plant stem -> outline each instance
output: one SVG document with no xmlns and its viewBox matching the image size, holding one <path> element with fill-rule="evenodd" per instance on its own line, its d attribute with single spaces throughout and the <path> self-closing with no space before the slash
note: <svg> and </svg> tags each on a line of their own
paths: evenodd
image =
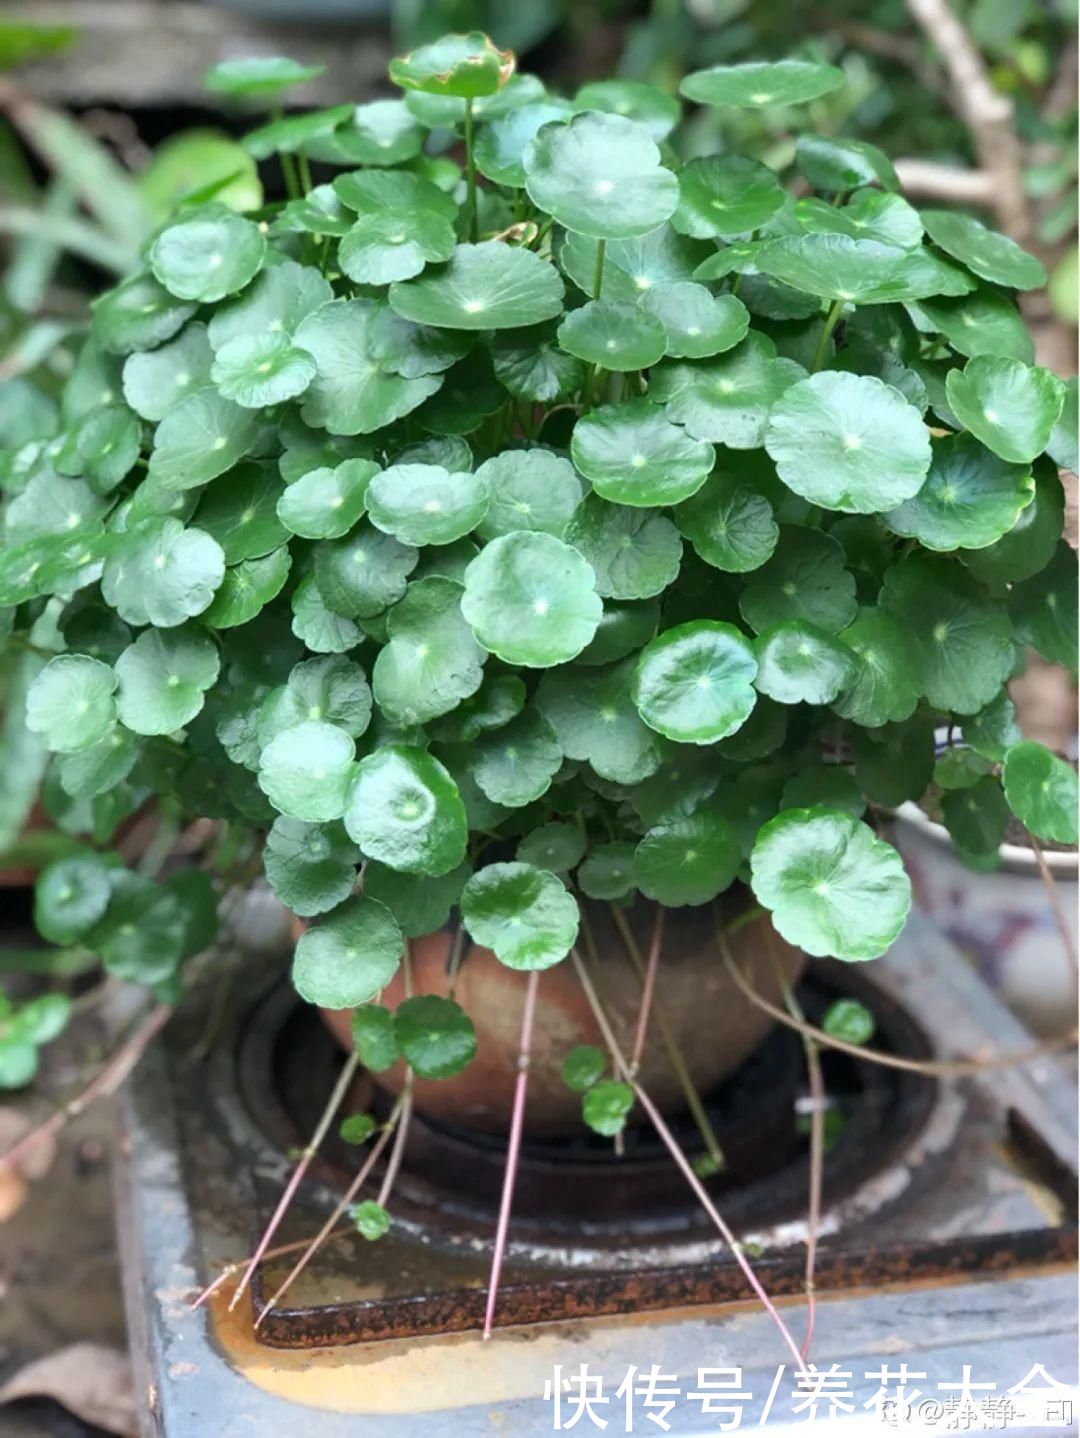
<svg viewBox="0 0 1080 1438">
<path fill-rule="evenodd" d="M 784 1010 L 772 1004 L 753 989 L 732 959 L 723 931 L 719 930 L 718 935 L 722 956 L 729 973 L 745 998 L 776 1021 L 800 1033 L 808 1035 L 823 1047 L 835 1049 L 861 1059 L 884 1066 L 931 1076 L 946 1077 L 975 1075 L 985 1071 L 1013 1067 L 1036 1061 L 1050 1053 L 1073 1048 L 1080 1034 L 1075 1027 L 1065 1034 L 1007 1053 L 994 1055 L 982 1060 L 968 1059 L 925 1061 L 914 1060 L 836 1038 L 812 1024 L 799 1022 Z"/>
<path fill-rule="evenodd" d="M 739 1266 L 758 1299 L 775 1324 L 794 1359 L 799 1373 L 807 1372 L 806 1365 L 793 1337 L 751 1266 L 740 1243 L 725 1222 L 658 1110 L 634 1076 L 619 1048 L 592 984 L 576 951 L 571 949 L 571 958 L 595 1018 L 626 1082 L 630 1085 L 654 1127 L 707 1214 L 732 1252 Z"/>
<path fill-rule="evenodd" d="M 811 368 L 811 373 L 817 373 L 824 359 L 829 340 L 840 318 L 844 308 L 845 301 L 838 299 L 833 304 L 827 314 L 814 356 Z"/>
<path fill-rule="evenodd" d="M 657 1002 L 653 1005 L 657 1023 L 669 1060 L 682 1088 L 686 1102 L 709 1156 L 718 1167 L 724 1167 L 724 1156 L 711 1122 L 698 1093 L 661 1004 Z M 644 986 L 647 970 L 625 915 L 612 903 L 610 910 L 628 954 Z"/>
<path fill-rule="evenodd" d="M 606 243 L 604 239 L 598 239 L 597 244 L 593 281 L 593 300 L 599 300 L 601 296 L 603 278 Z"/>
<path fill-rule="evenodd" d="M 479 235 L 478 224 L 475 166 L 473 153 L 474 135 L 473 99 L 469 96 L 465 101 L 465 118 L 464 122 L 465 136 L 467 193 L 466 208 L 470 243 L 476 243 Z"/>
<path fill-rule="evenodd" d="M 448 977 L 447 996 L 451 1001 L 454 997 L 461 963 L 464 953 L 465 941 L 465 932 L 463 924 L 459 921 L 452 940 L 448 963 Z"/>
<path fill-rule="evenodd" d="M 643 985 L 641 1001 L 630 1066 L 632 1074 L 636 1077 L 639 1071 L 643 1054 L 663 938 L 664 923 L 666 911 L 663 905 L 658 904 Z"/>
<path fill-rule="evenodd" d="M 500 1276 L 504 1257 L 520 1150 L 528 1084 L 531 1044 L 539 976 L 539 970 L 534 970 L 528 975 L 523 1008 L 516 1080 L 502 1192 L 493 1250 L 483 1331 L 484 1341 L 491 1337 Z"/>
<path fill-rule="evenodd" d="M 1043 849 L 1034 834 L 1027 830 L 1028 837 L 1034 854 L 1047 895 L 1048 900 L 1063 942 L 1067 958 L 1071 990 L 1070 1006 L 1075 1011 L 1077 1004 L 1078 970 L 1077 954 L 1067 917 L 1061 903 L 1053 873 L 1046 860 Z"/>
<path fill-rule="evenodd" d="M 299 197 L 300 193 L 296 168 L 292 156 L 284 151 L 278 151 L 278 159 L 288 199 L 295 199 Z M 276 105 L 270 108 L 270 118 L 272 123 L 279 123 L 284 117 L 284 112 L 282 106 Z"/>
<path fill-rule="evenodd" d="M 814 1333 L 816 1314 L 815 1273 L 818 1234 L 820 1227 L 824 1161 L 824 1122 L 827 1100 L 819 1047 L 813 1038 L 803 1031 L 802 1036 L 810 1097 L 810 1150 L 805 1287 L 807 1302 L 807 1326 L 801 1350 L 804 1359 L 808 1357 Z M 790 983 L 772 948 L 770 939 L 767 951 L 786 1005 L 793 1018 L 805 1025 L 805 1014 Z"/>
<path fill-rule="evenodd" d="M 230 1301 L 229 1310 L 234 1309 L 244 1293 L 256 1269 L 286 1213 L 301 1182 L 316 1155 L 359 1064 L 359 1054 L 354 1051 L 347 1060 L 320 1116 L 311 1139 L 303 1150 L 268 1224 Z"/>
<path fill-rule="evenodd" d="M 307 1242 L 300 1258 L 264 1306 L 255 1322 L 257 1329 L 269 1311 L 278 1305 L 280 1300 L 326 1239 L 342 1214 L 346 1211 L 369 1176 L 411 1102 L 411 1074 L 406 1081 L 406 1087 L 399 1096 L 383 1129 L 348 1188 L 318 1233 Z"/>
<path fill-rule="evenodd" d="M 302 194 L 306 195 L 312 190 L 313 185 L 309 162 L 307 157 L 301 150 L 296 153 L 296 158 Z"/>
<path fill-rule="evenodd" d="M 25 1134 L 0 1155 L 0 1165 L 14 1165 L 40 1142 L 56 1133 L 99 1098 L 108 1096 L 117 1091 L 132 1071 L 147 1048 L 173 1012 L 172 1005 L 159 1004 L 154 1007 L 135 1031 L 120 1047 L 85 1088 L 73 1099 L 63 1105 L 42 1123 Z"/>
</svg>

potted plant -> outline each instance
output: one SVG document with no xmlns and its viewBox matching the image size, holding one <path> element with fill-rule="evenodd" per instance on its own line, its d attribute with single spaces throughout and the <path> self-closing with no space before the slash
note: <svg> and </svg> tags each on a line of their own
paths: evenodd
<svg viewBox="0 0 1080 1438">
<path fill-rule="evenodd" d="M 244 217 L 221 206 L 210 183 L 156 230 L 133 273 L 100 297 L 53 436 L 23 446 L 7 469 L 0 595 L 10 636 L 43 659 L 26 706 L 64 792 L 87 803 L 131 781 L 226 827 L 230 876 L 258 871 L 302 922 L 291 977 L 392 1089 L 407 1064 L 416 1100 L 490 1126 L 519 1111 L 522 1010 L 533 1024 L 529 1119 L 550 1130 L 577 1113 L 608 1136 L 623 1126 L 635 1095 L 614 1051 L 625 1047 L 667 1106 L 690 1104 L 763 1035 L 717 946 L 764 992 L 780 993 L 807 955 L 864 961 L 882 954 L 903 928 L 911 892 L 899 853 L 876 832 L 881 808 L 920 797 L 933 774 L 935 725 L 949 723 L 988 760 L 961 775 L 966 821 L 986 834 L 1009 808 L 1035 835 L 1056 836 L 1075 818 L 1075 774 L 1002 726 L 1003 695 L 1019 642 L 1064 657 L 1075 581 L 1053 465 L 1073 440 L 1076 392 L 1036 365 L 1011 292 L 1044 283 L 1039 262 L 968 215 L 912 209 L 886 156 L 863 142 L 805 134 L 794 156 L 801 198 L 758 160 L 729 153 L 677 159 L 678 101 L 639 83 L 598 82 L 572 103 L 550 94 L 480 34 L 428 45 L 390 66 L 405 98 L 270 119 L 244 142 L 258 160 L 279 156 L 289 198 Z M 47 868 L 38 887 L 50 939 L 94 947 L 111 971 L 171 998 L 211 926 L 205 886 L 151 879 L 89 849 Z M 706 70 L 682 82 L 688 102 L 731 107 L 801 106 L 844 82 L 833 66 L 795 60 Z M 307 72 L 266 59 L 220 67 L 214 91 L 274 96 Z M 609 1025 L 577 997 L 584 975 L 605 1002 Z M 458 135 L 461 159 L 430 151 L 431 131 Z M 656 1017 L 645 1044 L 642 983 Z"/>
</svg>

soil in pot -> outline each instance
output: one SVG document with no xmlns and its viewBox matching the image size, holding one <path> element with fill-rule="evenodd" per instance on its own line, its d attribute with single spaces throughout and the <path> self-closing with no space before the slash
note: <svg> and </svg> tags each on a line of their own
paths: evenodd
<svg viewBox="0 0 1080 1438">
<path fill-rule="evenodd" d="M 708 1091 L 735 1069 L 757 1047 L 772 1025 L 769 1018 L 745 999 L 728 975 L 717 948 L 714 908 L 707 906 L 667 911 L 655 1003 L 661 1009 L 698 1092 Z M 503 1132 L 509 1121 L 516 1073 L 526 976 L 503 966 L 491 951 L 467 943 L 453 995 L 473 1020 L 477 1039 L 477 1055 L 463 1072 L 448 1080 L 416 1081 L 413 1093 L 419 1112 L 483 1130 Z M 559 1070 L 568 1052 L 580 1043 L 605 1047 L 572 965 L 566 962 L 544 972 L 539 980 L 526 1123 L 531 1134 L 554 1135 L 579 1129 L 581 1099 L 564 1084 Z M 606 904 L 585 900 L 586 919 L 593 932 L 599 961 L 590 967 L 622 1051 L 631 1052 L 641 999 L 641 983 Z M 774 1003 L 781 1001 L 777 963 L 789 982 L 798 978 L 806 958 L 776 935 L 766 914 L 734 928 L 729 938 L 732 956 L 753 988 Z M 640 1072 L 643 1086 L 664 1111 L 683 1109 L 685 1097 L 654 1018 L 650 1025 Z M 451 928 L 413 941 L 411 950 L 414 993 L 447 995 Z M 642 953 L 647 951 L 655 919 L 655 905 L 640 899 L 625 913 Z M 323 1016 L 340 1043 L 351 1047 L 350 1011 L 327 1011 Z M 406 995 L 401 971 L 383 994 L 382 1002 L 393 1009 Z M 379 1086 L 397 1092 L 405 1076 L 402 1065 L 375 1076 Z"/>
</svg>

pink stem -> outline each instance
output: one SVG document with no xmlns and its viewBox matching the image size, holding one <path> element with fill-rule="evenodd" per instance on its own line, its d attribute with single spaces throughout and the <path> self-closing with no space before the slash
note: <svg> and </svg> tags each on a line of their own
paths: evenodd
<svg viewBox="0 0 1080 1438">
<path fill-rule="evenodd" d="M 91 1081 L 77 1096 L 57 1110 L 44 1122 L 24 1135 L 0 1155 L 0 1165 L 14 1165 L 42 1140 L 53 1135 L 88 1108 L 96 1099 L 112 1094 L 123 1084 L 153 1039 L 164 1025 L 173 1011 L 171 1005 L 159 1004 L 149 1014 L 133 1035 L 128 1039 Z"/>
<path fill-rule="evenodd" d="M 264 1232 L 230 1301 L 230 1311 L 236 1307 L 247 1288 L 255 1271 L 287 1211 L 298 1188 L 315 1157 L 336 1112 L 348 1088 L 359 1062 L 359 1056 L 354 1051 L 344 1066 L 317 1124 L 309 1144 L 305 1147 Z"/>
<path fill-rule="evenodd" d="M 697 1198 L 730 1249 L 754 1293 L 776 1326 L 793 1357 L 800 1373 L 807 1373 L 806 1364 L 791 1333 L 754 1272 L 739 1243 L 722 1217 L 654 1104 L 633 1076 L 627 1063 L 619 1048 L 592 984 L 576 951 L 571 950 L 571 956 L 594 1016 L 626 1080 L 632 1087 L 638 1100 Z"/>
<path fill-rule="evenodd" d="M 630 1067 L 632 1073 L 636 1076 L 640 1068 L 645 1043 L 661 949 L 666 909 L 658 904 L 651 945 L 643 985 L 642 996 Z"/>
<path fill-rule="evenodd" d="M 520 1150 L 529 1074 L 531 1041 L 539 976 L 538 969 L 529 973 L 523 1009 L 518 1064 L 505 1170 L 497 1227 L 494 1244 L 483 1331 L 484 1341 L 491 1337 L 501 1271 L 505 1252 Z"/>
</svg>

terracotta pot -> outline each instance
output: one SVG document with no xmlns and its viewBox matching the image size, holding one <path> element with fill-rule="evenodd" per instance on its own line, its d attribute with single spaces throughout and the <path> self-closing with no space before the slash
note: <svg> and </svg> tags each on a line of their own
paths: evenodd
<svg viewBox="0 0 1080 1438">
<path fill-rule="evenodd" d="M 749 1056 L 771 1027 L 770 1018 L 744 999 L 729 976 L 717 950 L 712 908 L 668 910 L 655 1001 L 661 1008 L 698 1091 L 705 1094 Z M 469 1127 L 504 1132 L 509 1119 L 517 1064 L 525 975 L 502 966 L 491 951 L 470 944 L 461 963 L 455 997 L 472 1019 L 477 1035 L 477 1055 L 462 1073 L 448 1080 L 415 1082 L 414 1095 L 419 1112 Z M 605 1047 L 571 963 L 565 962 L 541 974 L 538 987 L 526 1121 L 530 1133 L 553 1135 L 580 1127 L 580 1098 L 563 1084 L 559 1069 L 567 1053 L 579 1043 Z M 601 961 L 591 972 L 623 1052 L 632 1050 L 642 988 L 606 905 L 589 903 L 587 913 Z M 732 931 L 731 953 L 752 986 L 776 1004 L 780 998 L 774 958 L 790 982 L 801 972 L 806 956 L 784 943 L 764 915 Z M 662 1109 L 673 1113 L 686 1105 L 655 1018 L 649 1029 L 641 1070 L 642 1084 Z M 451 932 L 445 929 L 411 943 L 414 993 L 446 995 Z M 627 914 L 642 952 L 647 951 L 656 907 L 641 899 Z M 350 1011 L 324 1011 L 325 1022 L 344 1047 L 351 1047 Z M 402 1065 L 374 1077 L 379 1086 L 396 1093 L 404 1078 Z M 401 970 L 381 998 L 392 1009 L 405 998 Z"/>
</svg>

